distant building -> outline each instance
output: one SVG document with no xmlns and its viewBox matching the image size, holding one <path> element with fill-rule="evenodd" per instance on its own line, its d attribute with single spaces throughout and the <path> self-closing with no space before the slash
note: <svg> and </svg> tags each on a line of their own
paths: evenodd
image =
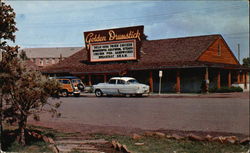
<svg viewBox="0 0 250 153">
<path fill-rule="evenodd" d="M 30 61 L 31 61 L 36 64 L 39 68 L 55 64 L 59 62 L 61 60 L 63 60 L 73 54 L 81 50 L 81 47 L 57 47 L 55 48 L 25 48 L 20 50 L 26 51 L 25 52 L 26 54 Z"/>
</svg>

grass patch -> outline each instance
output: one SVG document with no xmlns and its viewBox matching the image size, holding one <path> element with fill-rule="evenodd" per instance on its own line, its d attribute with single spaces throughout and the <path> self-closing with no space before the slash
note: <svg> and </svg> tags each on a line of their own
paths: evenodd
<svg viewBox="0 0 250 153">
<path fill-rule="evenodd" d="M 126 145 L 131 152 L 136 153 L 241 153 L 249 151 L 248 145 L 231 144 L 223 144 L 215 142 L 198 142 L 187 140 L 176 140 L 164 138 L 160 138 L 153 136 L 147 137 L 143 137 L 139 140 L 135 140 L 128 136 L 118 135 L 93 134 L 92 134 L 92 139 L 104 139 L 111 142 L 113 140 L 115 140 L 122 144 Z M 15 140 L 13 136 L 15 132 L 14 133 L 12 129 L 6 132 L 8 133 L 12 133 L 12 137 L 5 137 L 9 142 L 8 148 L 4 151 L 13 152 L 40 153 L 42 152 L 47 153 L 53 152 L 52 151 L 47 144 L 41 141 L 35 141 L 30 138 L 28 145 L 24 147 L 20 145 L 13 140 Z M 29 126 L 29 129 L 38 133 L 44 135 L 54 138 L 61 137 L 73 137 L 79 135 L 79 133 L 67 133 L 59 132 L 54 129 L 36 126 Z M 73 150 L 69 153 L 77 153 L 82 152 L 77 150 Z M 141 146 L 136 146 L 135 143 L 145 143 Z"/>
<path fill-rule="evenodd" d="M 27 134 L 27 132 L 25 132 L 26 138 L 26 146 L 23 146 L 19 144 L 16 140 L 18 133 L 18 131 L 17 126 L 4 125 L 4 130 L 2 134 L 2 141 L 1 139 L 2 146 L 2 150 L 7 152 L 11 152 L 32 153 L 49 153 L 53 152 L 49 146 L 50 145 L 41 140 L 36 139 Z M 38 133 L 41 133 L 41 131 L 33 129 L 29 129 L 29 131 L 34 131 Z"/>
<path fill-rule="evenodd" d="M 119 143 L 124 144 L 128 147 L 129 150 L 135 153 L 202 153 L 234 153 L 247 152 L 248 148 L 248 146 L 232 144 L 222 144 L 215 142 L 198 142 L 186 140 L 174 140 L 165 138 L 149 137 L 143 137 L 142 139 L 136 140 L 135 140 L 128 136 L 114 135 L 110 135 L 96 134 L 91 136 L 93 136 L 93 138 L 98 139 L 102 138 L 111 141 L 116 139 Z M 134 144 L 138 142 L 143 143 L 145 144 L 142 146 L 137 146 Z"/>
<path fill-rule="evenodd" d="M 44 142 L 36 142 L 30 143 L 30 144 L 26 146 L 22 146 L 15 141 L 14 141 L 6 151 L 9 152 L 27 153 L 49 153 L 54 152 L 47 146 L 49 145 Z"/>
</svg>

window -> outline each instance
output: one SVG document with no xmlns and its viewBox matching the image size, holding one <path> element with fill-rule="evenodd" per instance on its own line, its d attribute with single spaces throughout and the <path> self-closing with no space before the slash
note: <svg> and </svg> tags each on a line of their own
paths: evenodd
<svg viewBox="0 0 250 153">
<path fill-rule="evenodd" d="M 47 64 L 45 65 L 49 64 L 49 58 L 46 58 L 45 64 Z"/>
<path fill-rule="evenodd" d="M 125 81 L 123 80 L 118 80 L 117 84 L 125 84 Z"/>
<path fill-rule="evenodd" d="M 62 83 L 65 84 L 70 84 L 70 81 L 68 80 L 63 80 Z"/>
<path fill-rule="evenodd" d="M 134 79 L 130 79 L 132 80 L 128 80 L 128 83 L 134 84 L 138 84 L 138 81 Z"/>
<path fill-rule="evenodd" d="M 116 84 L 116 80 L 114 79 L 113 79 L 109 81 L 109 84 Z"/>
<path fill-rule="evenodd" d="M 218 56 L 221 56 L 221 46 L 222 45 L 218 44 Z"/>
<path fill-rule="evenodd" d="M 51 61 L 52 64 L 55 64 L 55 58 L 52 58 Z"/>
<path fill-rule="evenodd" d="M 72 79 L 72 81 L 71 79 L 72 83 L 81 83 L 81 80 L 77 79 Z"/>
<path fill-rule="evenodd" d="M 43 58 L 41 58 L 39 64 L 40 62 L 40 66 L 43 66 Z"/>
</svg>

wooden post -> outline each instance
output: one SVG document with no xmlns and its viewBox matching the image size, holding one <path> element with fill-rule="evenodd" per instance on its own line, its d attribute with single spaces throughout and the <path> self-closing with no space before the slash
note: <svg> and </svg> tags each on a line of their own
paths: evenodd
<svg viewBox="0 0 250 153">
<path fill-rule="evenodd" d="M 246 83 L 249 83 L 249 72 L 246 72 Z"/>
<path fill-rule="evenodd" d="M 220 75 L 220 71 L 218 71 L 217 80 L 217 88 L 220 89 L 221 87 L 221 80 L 220 77 L 221 79 Z"/>
<path fill-rule="evenodd" d="M 176 75 L 176 93 L 180 93 L 180 72 L 181 71 L 177 70 Z"/>
<path fill-rule="evenodd" d="M 149 79 L 150 92 L 153 92 L 153 72 L 151 71 L 150 70 Z"/>
<path fill-rule="evenodd" d="M 237 75 L 237 84 L 240 84 L 240 72 L 238 72 Z"/>
<path fill-rule="evenodd" d="M 209 76 L 208 67 L 206 67 L 205 72 L 205 92 L 208 93 L 209 89 Z"/>
<path fill-rule="evenodd" d="M 247 89 L 247 72 L 242 73 L 245 75 L 243 75 L 244 79 L 244 89 Z"/>
<path fill-rule="evenodd" d="M 242 72 L 241 75 L 241 83 L 244 83 L 245 81 L 244 72 Z"/>
<path fill-rule="evenodd" d="M 88 85 L 91 86 L 92 85 L 91 76 L 92 75 L 88 75 Z"/>
<path fill-rule="evenodd" d="M 228 86 L 230 89 L 231 85 L 231 71 L 229 69 L 228 76 Z"/>
<path fill-rule="evenodd" d="M 104 81 L 106 84 L 107 80 L 107 75 L 106 74 L 102 75 L 104 76 Z"/>
</svg>

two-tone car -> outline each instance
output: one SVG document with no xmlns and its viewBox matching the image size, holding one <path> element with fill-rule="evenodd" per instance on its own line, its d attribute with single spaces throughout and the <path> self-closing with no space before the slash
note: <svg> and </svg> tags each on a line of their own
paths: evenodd
<svg viewBox="0 0 250 153">
<path fill-rule="evenodd" d="M 141 96 L 144 94 L 148 94 L 149 92 L 149 86 L 144 84 L 139 83 L 135 78 L 129 77 L 113 77 L 107 82 L 109 83 L 100 83 L 96 85 L 93 85 L 93 91 L 94 91 L 96 96 L 99 97 L 103 96 L 104 95 L 123 95 L 130 96 L 134 95 L 137 96 Z"/>
</svg>

